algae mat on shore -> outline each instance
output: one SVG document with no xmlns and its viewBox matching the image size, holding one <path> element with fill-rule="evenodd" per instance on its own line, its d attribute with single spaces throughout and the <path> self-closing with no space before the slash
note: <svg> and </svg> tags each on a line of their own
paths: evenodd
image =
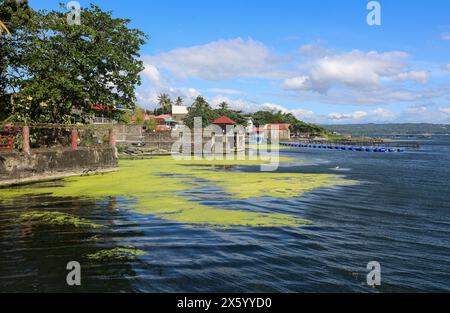
<svg viewBox="0 0 450 313">
<path fill-rule="evenodd" d="M 170 157 L 156 157 L 151 159 L 135 160 L 121 160 L 118 171 L 102 175 L 66 178 L 61 186 L 37 188 L 24 187 L 0 190 L 0 200 L 7 201 L 22 196 L 31 196 L 46 195 L 54 197 L 64 197 L 85 198 L 100 200 L 110 197 L 120 197 L 129 201 L 122 207 L 131 207 L 141 214 L 151 214 L 158 217 L 182 223 L 208 225 L 221 227 L 242 226 L 267 227 L 295 227 L 305 225 L 309 222 L 289 214 L 250 211 L 245 208 L 227 209 L 202 204 L 200 198 L 190 191 L 207 187 L 214 187 L 221 190 L 224 198 L 235 199 L 248 199 L 262 197 L 287 198 L 300 196 L 307 192 L 320 188 L 353 183 L 330 174 L 320 174 L 245 172 L 222 170 L 208 166 L 258 165 L 263 162 L 246 160 L 238 161 L 224 160 L 214 161 L 202 160 L 194 161 L 175 160 Z"/>
</svg>

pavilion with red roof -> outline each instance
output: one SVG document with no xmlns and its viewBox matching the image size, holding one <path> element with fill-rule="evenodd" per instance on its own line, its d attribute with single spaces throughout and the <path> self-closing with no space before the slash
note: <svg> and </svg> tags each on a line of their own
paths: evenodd
<svg viewBox="0 0 450 313">
<path fill-rule="evenodd" d="M 224 125 L 235 125 L 236 123 L 236 122 L 226 116 L 223 116 L 219 118 L 212 122 L 212 124 L 219 125 L 219 126 Z"/>
<path fill-rule="evenodd" d="M 225 133 L 226 130 L 226 126 L 229 125 L 235 125 L 236 123 L 236 122 L 226 116 L 223 116 L 213 121 L 212 124 L 220 126 Z"/>
</svg>

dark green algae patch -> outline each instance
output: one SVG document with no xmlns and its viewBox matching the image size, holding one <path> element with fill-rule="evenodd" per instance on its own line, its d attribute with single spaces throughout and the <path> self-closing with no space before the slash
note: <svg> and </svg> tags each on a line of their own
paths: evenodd
<svg viewBox="0 0 450 313">
<path fill-rule="evenodd" d="M 21 214 L 19 218 L 19 222 L 24 223 L 29 223 L 35 225 L 58 226 L 70 227 L 79 228 L 87 228 L 94 229 L 103 227 L 103 226 L 75 216 L 68 214 L 59 212 L 39 211 L 30 211 Z"/>
<path fill-rule="evenodd" d="M 70 227 L 78 229 L 92 229 L 103 228 L 104 226 L 89 221 L 72 215 L 60 212 L 36 211 L 29 211 L 20 215 L 18 222 L 30 224 L 34 226 L 62 227 L 66 228 Z M 85 254 L 84 257 L 89 260 L 94 262 L 117 261 L 122 262 L 135 260 L 137 257 L 147 255 L 147 253 L 134 247 L 115 247 L 117 248 L 103 249 L 93 253 Z M 89 238 L 88 241 L 97 241 L 101 239 L 101 235 L 96 235 Z"/>
<path fill-rule="evenodd" d="M 319 188 L 351 184 L 355 182 L 346 180 L 334 174 L 314 174 L 262 172 L 217 171 L 204 165 L 217 166 L 235 166 L 258 165 L 265 162 L 260 160 L 176 160 L 170 157 L 154 157 L 149 159 L 135 160 L 120 160 L 118 171 L 101 175 L 65 178 L 61 186 L 34 188 L 29 187 L 5 189 L 0 189 L 0 201 L 12 201 L 18 197 L 43 195 L 59 198 L 86 198 L 96 200 L 102 200 L 109 197 L 120 197 L 132 202 L 121 206 L 130 207 L 140 214 L 150 214 L 163 219 L 194 225 L 204 225 L 216 227 L 232 227 L 236 226 L 255 227 L 300 227 L 311 222 L 289 214 L 251 211 L 244 208 L 228 209 L 202 204 L 197 196 L 186 193 L 194 189 L 214 186 L 223 191 L 223 197 L 231 199 L 252 199 L 262 197 L 285 198 L 297 197 Z M 53 216 L 52 220 L 65 222 L 64 216 Z M 290 160 L 286 158 L 280 158 L 280 162 Z"/>
<path fill-rule="evenodd" d="M 118 247 L 111 249 L 105 249 L 98 251 L 94 253 L 84 255 L 86 258 L 92 261 L 98 262 L 107 261 L 134 261 L 137 257 L 146 255 L 147 253 L 145 251 L 134 248 L 129 248 Z"/>
</svg>

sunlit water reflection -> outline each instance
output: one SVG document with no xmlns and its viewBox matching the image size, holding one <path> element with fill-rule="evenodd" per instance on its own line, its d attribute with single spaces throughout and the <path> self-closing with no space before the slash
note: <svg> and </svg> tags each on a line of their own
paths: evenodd
<svg viewBox="0 0 450 313">
<path fill-rule="evenodd" d="M 232 199 L 213 186 L 184 191 L 205 205 L 231 209 L 244 207 L 249 211 L 287 214 L 311 221 L 310 225 L 299 227 L 235 227 L 221 228 L 180 223 L 148 214 L 140 214 L 133 210 L 133 201 L 123 197 L 111 197 L 98 202 L 80 197 L 75 199 L 32 196 L 0 204 L 0 291 L 40 291 L 213 292 L 303 292 L 328 291 L 332 292 L 379 291 L 450 291 L 450 137 L 435 137 L 432 141 L 426 142 L 420 151 L 390 154 L 312 150 L 286 151 L 282 153 L 298 160 L 284 165 L 278 171 L 285 173 L 310 173 L 343 175 L 359 184 L 319 188 L 298 197 L 279 198 L 263 197 L 248 199 Z M 98 229 L 48 226 L 21 223 L 16 220 L 22 212 L 42 210 L 63 212 L 106 226 Z M 112 259 L 96 261 L 84 257 L 98 251 L 118 247 L 128 247 L 145 251 L 145 255 L 125 261 Z M 66 285 L 66 263 L 74 259 L 82 264 L 82 286 L 74 288 Z M 367 263 L 374 260 L 380 262 L 382 267 L 382 286 L 375 289 L 366 286 Z M 258 170 L 259 166 L 248 166 L 235 169 L 217 169 L 252 172 Z M 61 181 L 44 185 L 61 185 Z"/>
</svg>

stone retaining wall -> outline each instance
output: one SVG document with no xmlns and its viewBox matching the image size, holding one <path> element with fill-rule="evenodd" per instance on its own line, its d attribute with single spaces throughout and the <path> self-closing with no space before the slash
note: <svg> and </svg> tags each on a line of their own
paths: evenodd
<svg viewBox="0 0 450 313">
<path fill-rule="evenodd" d="M 81 147 L 76 150 L 68 148 L 61 148 L 34 150 L 28 156 L 19 152 L 4 152 L 0 153 L 0 186 L 5 185 L 18 184 L 30 181 L 78 175 L 112 170 L 117 167 L 116 149 L 112 147 L 97 147 L 93 148 L 87 147 Z"/>
</svg>

